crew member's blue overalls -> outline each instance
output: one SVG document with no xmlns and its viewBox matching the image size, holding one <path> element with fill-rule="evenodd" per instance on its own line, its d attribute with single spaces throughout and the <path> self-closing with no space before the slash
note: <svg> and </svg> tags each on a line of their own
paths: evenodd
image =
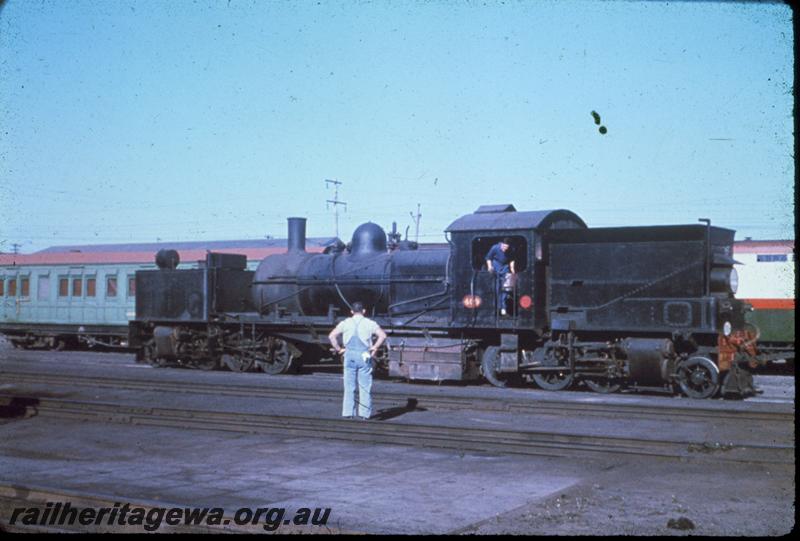
<svg viewBox="0 0 800 541">
<path fill-rule="evenodd" d="M 503 252 L 500 247 L 500 243 L 496 243 L 487 254 L 485 259 L 490 260 L 495 273 L 495 291 L 499 310 L 506 310 L 509 296 L 509 292 L 502 288 L 505 277 L 510 271 L 510 262 L 512 259 L 510 252 Z"/>
<path fill-rule="evenodd" d="M 342 415 L 347 417 L 359 415 L 364 418 L 370 418 L 372 413 L 371 398 L 372 372 L 372 361 L 369 355 L 369 344 L 365 344 L 358 335 L 358 328 L 365 318 L 359 318 L 355 325 L 352 337 L 345 346 L 344 363 L 344 393 Z M 358 400 L 354 397 L 358 388 Z"/>
</svg>

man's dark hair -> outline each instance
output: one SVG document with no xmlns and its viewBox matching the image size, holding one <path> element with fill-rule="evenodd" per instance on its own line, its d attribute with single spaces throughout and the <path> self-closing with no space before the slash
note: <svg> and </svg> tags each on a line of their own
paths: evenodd
<svg viewBox="0 0 800 541">
<path fill-rule="evenodd" d="M 364 307 L 362 302 L 356 301 L 351 304 L 351 310 L 355 313 L 363 313 L 364 311 Z"/>
<path fill-rule="evenodd" d="M 502 243 L 506 244 L 511 245 L 512 241 L 510 237 L 505 237 L 502 239 Z"/>
</svg>

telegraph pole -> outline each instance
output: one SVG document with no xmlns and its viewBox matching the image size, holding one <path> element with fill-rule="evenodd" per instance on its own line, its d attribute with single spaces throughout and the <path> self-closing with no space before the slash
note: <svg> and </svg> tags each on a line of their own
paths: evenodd
<svg viewBox="0 0 800 541">
<path fill-rule="evenodd" d="M 335 235 L 338 239 L 339 235 L 339 231 L 338 227 L 339 223 L 339 214 L 338 209 L 339 205 L 343 205 L 346 212 L 347 203 L 339 200 L 338 197 L 338 191 L 339 187 L 343 182 L 336 180 L 325 179 L 326 187 L 330 186 L 333 183 L 335 191 L 334 199 L 330 199 L 326 200 L 326 208 L 330 209 L 330 205 L 334 205 L 335 221 Z"/>
<path fill-rule="evenodd" d="M 410 212 L 411 217 L 415 224 L 415 242 L 418 242 L 419 234 L 419 226 L 421 218 L 420 208 L 420 204 L 418 202 L 417 213 L 415 216 L 413 212 Z"/>
<path fill-rule="evenodd" d="M 17 254 L 19 253 L 19 249 L 21 246 L 21 244 L 17 243 L 12 243 L 11 247 L 12 245 L 13 254 Z"/>
</svg>

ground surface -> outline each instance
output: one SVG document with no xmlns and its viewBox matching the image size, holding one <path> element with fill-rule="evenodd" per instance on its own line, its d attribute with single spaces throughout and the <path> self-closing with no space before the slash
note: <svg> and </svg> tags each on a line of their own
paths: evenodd
<svg viewBox="0 0 800 541">
<path fill-rule="evenodd" d="M 738 468 L 708 467 L 686 464 L 625 461 L 561 492 L 528 504 L 510 513 L 499 513 L 497 517 L 465 529 L 461 533 L 480 534 L 524 533 L 530 535 L 690 535 L 729 536 L 783 536 L 795 527 L 795 497 L 794 468 L 756 467 Z"/>
<path fill-rule="evenodd" d="M 599 534 L 647 534 L 778 535 L 790 532 L 794 523 L 794 468 L 693 464 L 670 460 L 563 460 L 552 458 L 485 455 L 382 445 L 357 444 L 292 437 L 249 435 L 145 427 L 59 422 L 33 418 L 0 424 L 0 468 L 3 484 L 107 495 L 114 502 L 160 502 L 166 506 L 221 507 L 231 510 L 243 507 L 283 507 L 289 510 L 305 507 L 331 507 L 329 526 L 337 531 L 381 533 L 519 533 L 544 535 Z M 668 523 L 688 517 L 694 528 L 686 530 L 670 528 Z"/>
<path fill-rule="evenodd" d="M 581 535 L 783 535 L 794 529 L 795 464 L 759 465 L 714 461 L 714 453 L 694 459 L 646 459 L 618 456 L 600 456 L 588 459 L 489 454 L 383 444 L 320 440 L 311 435 L 253 434 L 63 420 L 25 415 L 0 418 L 0 485 L 11 488 L 0 492 L 0 523 L 7 524 L 9 507 L 36 503 L 31 490 L 63 495 L 96 494 L 114 501 L 170 506 L 221 507 L 232 511 L 241 507 L 332 508 L 325 532 Z M 115 370 L 148 373 L 154 369 L 133 363 L 129 356 L 66 352 L 64 370 L 102 370 L 111 375 Z M 793 378 L 771 377 L 757 380 L 767 390 L 757 403 L 794 401 Z M 238 383 L 257 375 L 164 370 L 164 377 L 196 378 L 205 383 L 233 379 Z M 285 379 L 292 385 L 322 388 L 337 384 L 327 377 Z M 503 390 L 480 387 L 444 390 L 490 397 Z M 669 397 L 618 397 L 614 400 L 641 400 L 648 403 L 683 402 Z M 419 397 L 440 388 L 409 386 L 409 393 Z M 609 421 L 608 429 L 624 433 L 625 419 Z M 498 421 L 516 414 L 509 412 L 473 418 Z M 0 370 L 11 361 L 11 350 L 0 350 Z M 52 353 L 41 352 L 49 371 L 55 371 Z M 34 368 L 38 354 L 23 352 Z M 577 393 L 579 400 L 597 399 L 596 395 Z M 14 388 L 14 381 L 0 381 L 0 388 Z M 108 399 L 130 398 L 130 394 L 111 394 Z M 447 415 L 432 411 L 412 415 Z M 142 393 L 153 401 L 156 395 Z"/>
</svg>

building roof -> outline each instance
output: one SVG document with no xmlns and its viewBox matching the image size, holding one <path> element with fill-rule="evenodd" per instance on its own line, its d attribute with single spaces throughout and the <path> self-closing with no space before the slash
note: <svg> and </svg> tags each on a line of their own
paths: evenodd
<svg viewBox="0 0 800 541">
<path fill-rule="evenodd" d="M 185 263 L 204 260 L 208 251 L 223 253 L 233 253 L 246 255 L 248 260 L 260 260 L 267 256 L 286 252 L 286 239 L 256 239 L 252 240 L 172 242 L 129 244 L 64 246 L 56 246 L 30 254 L 0 254 L 0 266 L 25 265 L 62 265 L 154 263 L 156 253 L 162 249 L 174 249 L 178 251 L 181 261 Z M 321 252 L 336 240 L 330 236 L 324 238 L 307 238 L 305 249 L 309 252 Z"/>
<path fill-rule="evenodd" d="M 110 244 L 53 246 L 37 252 L 35 254 L 50 253 L 77 252 L 85 253 L 92 252 L 156 252 L 162 249 L 171 249 L 182 250 L 201 249 L 215 251 L 233 248 L 261 248 L 286 247 L 288 239 L 269 239 L 224 240 L 139 243 Z M 333 241 L 334 237 L 322 237 L 318 238 L 307 238 L 305 244 L 325 247 Z"/>
<path fill-rule="evenodd" d="M 758 240 L 746 239 L 734 242 L 734 252 L 742 253 L 779 254 L 788 254 L 794 252 L 795 244 L 795 240 Z"/>
</svg>

